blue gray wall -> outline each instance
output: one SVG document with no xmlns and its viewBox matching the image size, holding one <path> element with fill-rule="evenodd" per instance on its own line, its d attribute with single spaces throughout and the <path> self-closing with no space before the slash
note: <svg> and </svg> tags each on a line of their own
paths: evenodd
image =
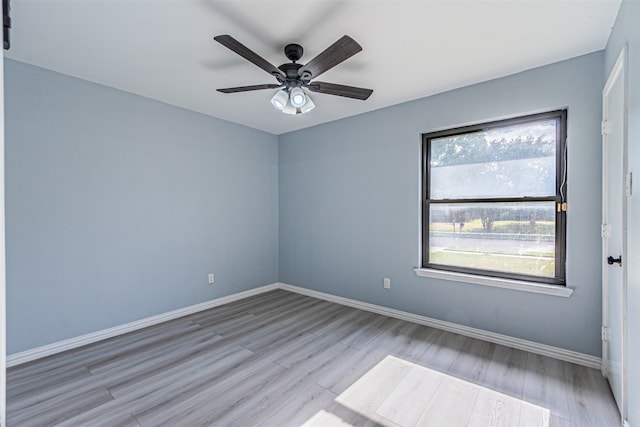
<svg viewBox="0 0 640 427">
<path fill-rule="evenodd" d="M 605 54 L 601 52 L 278 137 L 95 84 L 9 60 L 5 61 L 6 83 L 7 292 L 9 354 L 278 281 L 598 356 L 601 314 L 600 281 L 600 114 Z M 412 271 L 419 263 L 420 194 L 420 134 L 432 130 L 565 107 L 569 110 L 569 140 L 568 285 L 576 290 L 570 299 L 419 277 Z M 206 273 L 216 272 L 216 286 L 206 285 Z M 392 277 L 392 290 L 382 289 L 382 277 Z"/>
<path fill-rule="evenodd" d="M 598 52 L 514 75 L 280 136 L 279 151 L 280 281 L 311 289 L 593 355 L 600 356 L 601 292 L 600 244 L 601 190 L 601 91 L 603 83 L 603 52 Z M 466 124 L 555 109 L 568 107 L 568 191 L 567 272 L 568 286 L 576 290 L 570 299 L 420 277 L 412 270 L 419 265 L 420 225 L 420 167 L 421 133 Z M 392 290 L 383 290 L 382 277 L 391 277 Z"/>
<path fill-rule="evenodd" d="M 628 370 L 629 379 L 627 399 L 628 403 L 628 420 L 630 425 L 640 425 L 640 362 L 640 293 L 640 225 L 640 179 L 640 110 L 640 2 L 624 0 L 622 3 L 605 52 L 605 77 L 609 75 L 623 46 L 627 45 L 627 67 L 626 76 L 627 80 L 628 126 L 628 160 L 629 170 L 634 176 L 634 194 L 628 198 L 628 237 L 627 258 L 634 261 L 627 264 L 628 274 L 628 345 L 627 354 L 629 363 Z"/>
<path fill-rule="evenodd" d="M 124 92 L 10 60 L 5 61 L 7 302 L 7 333 L 9 354 L 73 337 L 278 281 L 278 208 L 277 137 Z M 216 273 L 216 285 L 207 285 L 208 272 Z"/>
</svg>

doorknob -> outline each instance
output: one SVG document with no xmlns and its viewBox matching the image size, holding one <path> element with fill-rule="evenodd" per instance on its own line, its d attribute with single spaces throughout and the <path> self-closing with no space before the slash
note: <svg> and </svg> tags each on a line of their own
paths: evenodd
<svg viewBox="0 0 640 427">
<path fill-rule="evenodd" d="M 622 256 L 620 255 L 619 257 L 614 259 L 611 255 L 607 259 L 607 261 L 609 265 L 613 265 L 614 263 L 618 263 L 620 266 L 621 268 L 622 264 Z"/>
</svg>

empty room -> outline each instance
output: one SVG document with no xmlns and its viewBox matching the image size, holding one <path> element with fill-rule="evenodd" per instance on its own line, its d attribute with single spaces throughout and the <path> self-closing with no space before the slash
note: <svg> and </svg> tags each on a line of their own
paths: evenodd
<svg viewBox="0 0 640 427">
<path fill-rule="evenodd" d="M 640 189 L 640 52 L 640 0 L 426 0 L 422 1 L 306 0 L 3 0 L 2 119 L 0 162 L 0 426 L 369 426 L 640 427 Z"/>
</svg>

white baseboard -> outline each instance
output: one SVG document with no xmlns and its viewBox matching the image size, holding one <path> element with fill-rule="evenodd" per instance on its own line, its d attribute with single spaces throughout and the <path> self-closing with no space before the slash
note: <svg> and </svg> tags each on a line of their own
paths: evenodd
<svg viewBox="0 0 640 427">
<path fill-rule="evenodd" d="M 495 333 L 402 311 L 329 294 L 282 283 L 274 283 L 268 285 L 201 303 L 103 330 L 13 354 L 7 356 L 7 367 L 11 367 L 41 358 L 154 325 L 228 303 L 277 289 L 281 289 L 383 315 L 424 325 L 470 337 L 483 340 L 597 369 L 601 369 L 601 359 L 593 356 L 560 348 Z"/>
<path fill-rule="evenodd" d="M 99 341 L 154 325 L 225 304 L 273 290 L 278 289 L 279 284 L 275 283 L 253 289 L 218 298 L 208 301 L 131 322 L 121 325 L 50 344 L 6 356 L 6 367 L 11 367 L 58 353 L 76 348 Z"/>
<path fill-rule="evenodd" d="M 375 313 L 432 327 L 470 337 L 479 339 L 522 350 L 597 369 L 601 369 L 601 358 L 577 352 L 496 333 L 457 324 L 402 311 L 363 302 L 282 283 L 278 283 L 277 288 L 325 300 Z"/>
</svg>

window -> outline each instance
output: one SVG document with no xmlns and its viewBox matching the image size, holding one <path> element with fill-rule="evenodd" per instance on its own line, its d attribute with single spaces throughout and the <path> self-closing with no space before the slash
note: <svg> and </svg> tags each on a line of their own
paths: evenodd
<svg viewBox="0 0 640 427">
<path fill-rule="evenodd" d="M 562 110 L 431 133 L 423 134 L 423 268 L 560 285 L 565 285 L 566 185 L 566 110 Z"/>
</svg>

